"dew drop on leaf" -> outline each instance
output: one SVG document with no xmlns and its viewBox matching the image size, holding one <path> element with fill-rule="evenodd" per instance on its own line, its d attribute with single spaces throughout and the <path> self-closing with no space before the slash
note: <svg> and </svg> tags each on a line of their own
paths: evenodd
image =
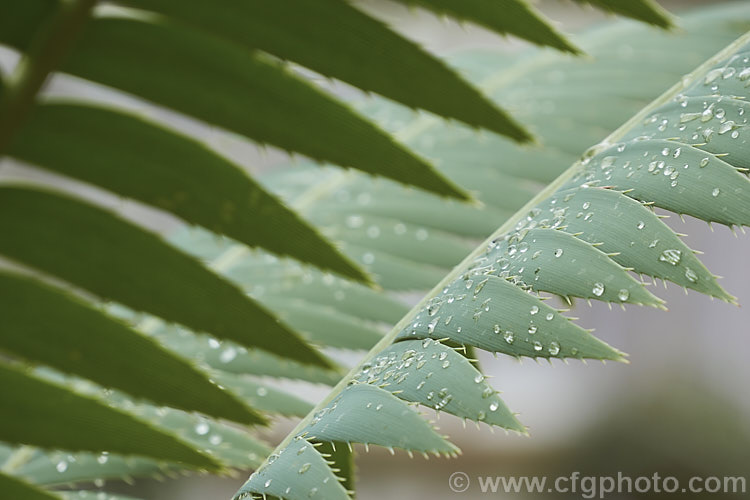
<svg viewBox="0 0 750 500">
<path fill-rule="evenodd" d="M 681 251 L 676 249 L 667 249 L 662 252 L 659 258 L 660 261 L 668 263 L 674 266 L 680 263 L 681 257 Z"/>
<path fill-rule="evenodd" d="M 696 273 L 692 269 L 688 268 L 686 268 L 685 272 L 685 276 L 690 282 L 695 283 L 698 281 L 698 277 Z"/>
<path fill-rule="evenodd" d="M 548 348 L 548 350 L 549 354 L 554 356 L 558 354 L 560 351 L 560 347 L 558 343 L 554 341 L 552 342 L 551 342 Z"/>
</svg>

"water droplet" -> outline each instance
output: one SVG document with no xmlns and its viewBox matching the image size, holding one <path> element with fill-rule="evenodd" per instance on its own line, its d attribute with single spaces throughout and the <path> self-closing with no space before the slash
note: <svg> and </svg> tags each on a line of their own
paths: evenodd
<svg viewBox="0 0 750 500">
<path fill-rule="evenodd" d="M 680 123 L 686 123 L 696 119 L 700 117 L 702 115 L 699 113 L 681 113 L 680 118 Z"/>
<path fill-rule="evenodd" d="M 438 322 L 440 318 L 438 317 L 431 321 L 427 326 L 427 330 L 428 334 L 432 334 L 433 333 Z"/>
<path fill-rule="evenodd" d="M 529 327 L 528 329 L 528 333 L 531 334 L 533 334 L 537 332 L 537 326 L 532 323 Z"/>
<path fill-rule="evenodd" d="M 442 368 L 448 368 L 450 366 L 450 362 L 449 360 L 445 360 L 442 364 Z"/>
<path fill-rule="evenodd" d="M 550 321 L 554 318 L 554 314 L 552 313 L 548 313 L 546 316 L 546 320 Z"/>
<path fill-rule="evenodd" d="M 593 294 L 598 297 L 602 296 L 605 290 L 605 287 L 603 283 L 598 282 L 594 284 L 592 291 Z"/>
<path fill-rule="evenodd" d="M 560 347 L 558 343 L 554 341 L 552 342 L 551 342 L 548 348 L 548 350 L 549 354 L 553 356 L 557 355 L 560 351 Z"/>
<path fill-rule="evenodd" d="M 265 489 L 266 488 L 270 487 L 270 486 L 272 483 L 272 479 L 268 479 L 264 484 Z"/>
<path fill-rule="evenodd" d="M 685 272 L 685 276 L 690 282 L 695 283 L 698 281 L 698 277 L 696 273 L 691 269 L 690 268 L 686 268 Z"/>
<path fill-rule="evenodd" d="M 61 473 L 65 472 L 68 468 L 68 464 L 66 461 L 62 460 L 63 461 L 58 462 L 55 467 L 57 471 Z"/>
<path fill-rule="evenodd" d="M 709 161 L 709 159 L 707 156 L 700 161 L 700 167 L 702 168 L 708 165 Z"/>
<path fill-rule="evenodd" d="M 563 255 L 563 251 L 561 248 L 557 248 L 554 253 L 554 255 L 557 259 L 558 258 Z"/>
<path fill-rule="evenodd" d="M 727 120 L 719 126 L 718 130 L 718 134 L 721 135 L 726 134 L 724 133 L 731 131 L 734 127 L 735 129 L 736 124 L 735 122 L 731 120 Z"/>
<path fill-rule="evenodd" d="M 676 249 L 667 249 L 662 252 L 659 258 L 660 261 L 668 263 L 675 266 L 680 262 L 681 258 L 681 251 Z"/>
<path fill-rule="evenodd" d="M 496 324 L 495 324 L 493 328 L 493 330 L 495 334 L 499 334 L 501 332 L 501 328 L 500 325 Z"/>
<path fill-rule="evenodd" d="M 707 73 L 704 80 L 704 85 L 707 85 L 713 82 L 722 75 L 722 74 L 724 70 L 723 68 L 715 68 Z"/>
<path fill-rule="evenodd" d="M 540 351 L 543 349 L 543 345 L 539 341 L 535 341 L 533 344 L 533 347 L 535 351 Z"/>
<path fill-rule="evenodd" d="M 108 461 L 108 453 L 106 452 L 104 452 L 96 458 L 98 463 L 103 465 L 107 463 Z"/>
<path fill-rule="evenodd" d="M 353 228 L 352 229 L 361 227 L 363 225 L 364 221 L 363 217 L 358 215 L 349 215 L 346 219 L 346 224 L 349 228 Z"/>
<path fill-rule="evenodd" d="M 205 435 L 209 432 L 210 428 L 207 422 L 201 422 L 196 425 L 194 429 L 197 435 Z"/>
<path fill-rule="evenodd" d="M 712 192 L 712 196 L 714 197 L 718 197 L 720 193 L 720 189 L 718 188 L 714 188 Z"/>
<path fill-rule="evenodd" d="M 645 226 L 645 222 L 641 221 L 639 221 L 636 226 L 639 230 L 644 228 Z"/>
<path fill-rule="evenodd" d="M 229 347 L 222 352 L 219 357 L 221 363 L 228 363 L 235 359 L 237 352 L 235 348 L 231 347 Z"/>
<path fill-rule="evenodd" d="M 311 463 L 306 463 L 302 465 L 298 471 L 299 474 L 303 474 L 307 472 L 311 467 Z"/>
<path fill-rule="evenodd" d="M 497 410 L 499 407 L 498 403 L 496 402 L 492 402 L 489 406 L 489 410 L 493 412 Z"/>
<path fill-rule="evenodd" d="M 475 384 L 476 383 L 481 383 L 483 380 L 484 382 L 484 376 L 481 374 L 477 374 L 474 379 Z"/>
<path fill-rule="evenodd" d="M 513 344 L 514 340 L 514 334 L 510 331 L 506 331 L 503 336 L 504 340 L 509 344 Z"/>
<path fill-rule="evenodd" d="M 531 307 L 530 314 L 533 315 L 537 314 L 539 311 L 539 307 L 535 305 Z"/>
<path fill-rule="evenodd" d="M 626 289 L 621 289 L 620 291 L 619 289 L 618 296 L 619 300 L 623 301 L 623 302 L 628 300 L 629 296 L 629 291 Z"/>
</svg>

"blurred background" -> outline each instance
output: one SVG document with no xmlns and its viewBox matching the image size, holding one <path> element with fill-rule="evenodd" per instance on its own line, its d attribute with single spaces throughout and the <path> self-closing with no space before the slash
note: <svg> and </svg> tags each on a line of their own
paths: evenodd
<svg viewBox="0 0 750 500">
<path fill-rule="evenodd" d="M 595 328 L 598 337 L 629 354 L 630 363 L 538 363 L 480 354 L 481 365 L 510 407 L 530 429 L 530 438 L 469 425 L 443 414 L 436 423 L 464 452 L 457 460 L 411 458 L 398 451 L 395 456 L 376 448 L 358 454 L 358 497 L 364 499 L 388 497 L 398 499 L 485 498 L 475 481 L 465 493 L 453 493 L 447 481 L 453 471 L 466 471 L 473 480 L 479 475 L 566 476 L 577 470 L 582 476 L 623 475 L 633 476 L 674 475 L 685 481 L 692 476 L 744 476 L 750 479 L 750 362 L 750 310 L 717 301 L 670 285 L 656 293 L 667 301 L 669 312 L 631 306 L 625 311 L 579 301 L 573 313 L 586 328 Z M 440 55 L 473 48 L 490 48 L 511 52 L 529 48 L 523 41 L 501 38 L 475 26 L 459 26 L 417 10 L 408 10 L 382 0 L 368 0 L 360 3 L 403 33 Z M 688 246 L 705 252 L 703 262 L 715 273 L 724 277 L 720 283 L 743 304 L 750 305 L 750 236 L 715 225 L 712 231 L 705 223 L 673 216 L 665 221 L 679 233 L 686 233 Z M 246 479 L 245 473 L 232 479 L 199 476 L 166 481 L 140 480 L 134 486 L 109 483 L 108 490 L 150 499 L 228 499 Z M 4 179 L 31 178 L 66 187 L 139 220 L 160 231 L 169 232 L 176 222 L 167 216 L 146 211 L 140 204 L 116 199 L 93 188 L 5 161 L 0 162 L 0 176 Z M 599 12 L 569 3 L 552 0 L 535 3 L 567 33 L 575 33 L 608 19 Z M 287 158 L 276 151 L 258 151 L 253 145 L 218 135 L 213 146 L 256 173 L 273 168 Z M 58 78 L 47 92 L 52 94 L 81 92 L 108 100 L 114 96 L 104 88 L 84 88 L 72 79 Z M 272 444 L 280 441 L 296 422 L 287 419 L 262 433 Z M 694 0 L 659 1 L 673 13 L 718 2 Z M 297 387 L 300 396 L 314 403 L 327 392 L 327 387 Z M 173 126 L 195 133 L 202 126 L 183 119 L 165 116 Z M 150 113 L 147 105 L 119 95 L 115 97 Z M 16 63 L 8 53 L 1 53 L 0 62 L 7 68 Z M 607 498 L 648 497 L 655 494 L 612 495 Z M 531 498 L 535 495 L 516 493 L 507 496 Z M 360 354 L 350 354 L 352 364 Z"/>
</svg>

